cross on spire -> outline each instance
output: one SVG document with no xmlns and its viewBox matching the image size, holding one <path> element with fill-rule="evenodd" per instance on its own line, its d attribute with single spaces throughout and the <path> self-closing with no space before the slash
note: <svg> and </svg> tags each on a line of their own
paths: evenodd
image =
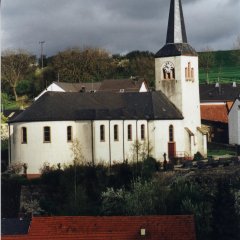
<svg viewBox="0 0 240 240">
<path fill-rule="evenodd" d="M 171 0 L 169 15 L 168 26 L 167 35 L 166 44 L 179 43 L 187 43 L 187 38 L 184 21 L 183 12 L 182 7 L 181 0 Z"/>
</svg>

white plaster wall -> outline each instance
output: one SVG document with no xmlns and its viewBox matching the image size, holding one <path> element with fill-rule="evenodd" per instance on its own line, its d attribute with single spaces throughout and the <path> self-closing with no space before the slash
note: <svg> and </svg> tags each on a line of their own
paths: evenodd
<svg viewBox="0 0 240 240">
<path fill-rule="evenodd" d="M 200 106 L 199 87 L 198 56 L 179 56 L 175 57 L 155 58 L 155 63 L 156 85 L 156 90 L 160 90 L 168 97 L 170 101 L 174 103 L 177 108 L 182 112 L 184 118 L 183 123 L 184 121 L 183 128 L 186 127 L 195 135 L 190 144 L 189 141 L 189 136 L 187 136 L 185 132 L 183 136 L 182 135 L 182 140 L 185 141 L 185 151 L 190 152 L 191 157 L 200 149 L 204 149 L 204 146 L 201 144 L 205 144 L 203 140 L 198 141 L 199 137 L 198 134 L 197 127 L 201 127 Z M 175 80 L 163 80 L 163 65 L 168 61 L 173 63 L 175 67 Z M 191 64 L 191 68 L 194 68 L 194 79 L 190 81 L 191 80 L 186 80 L 185 73 L 185 69 L 188 65 L 189 61 Z"/>
<path fill-rule="evenodd" d="M 183 121 L 181 120 L 159 120 L 155 121 L 150 121 L 149 124 L 149 135 L 150 141 L 153 145 L 153 149 L 152 153 L 154 158 L 155 158 L 159 161 L 163 161 L 164 160 L 163 155 L 165 152 L 167 155 L 167 159 L 168 157 L 168 152 L 169 132 L 169 126 L 173 124 L 174 130 L 174 140 L 176 143 L 176 152 L 184 152 L 185 150 L 184 134 L 183 125 Z"/>
<path fill-rule="evenodd" d="M 240 145 L 240 110 L 239 108 L 240 102 L 238 98 L 234 103 L 229 113 L 229 143 L 232 144 L 236 144 Z"/>
<path fill-rule="evenodd" d="M 70 148 L 71 146 L 71 142 L 67 142 L 67 126 L 72 126 L 73 132 L 73 137 L 75 137 L 76 127 L 75 122 L 71 121 L 67 122 L 43 122 L 21 123 L 17 123 L 11 124 L 10 133 L 11 131 L 11 162 L 15 162 L 18 161 L 23 163 L 27 163 L 28 167 L 28 174 L 34 174 L 39 173 L 39 169 L 42 167 L 45 162 L 49 163 L 50 165 L 54 165 L 58 163 L 66 163 L 68 164 L 72 162 L 73 158 L 72 152 Z M 48 125 L 51 129 L 51 143 L 43 143 L 43 127 Z M 27 144 L 21 144 L 21 128 L 26 126 L 27 130 Z"/>
<path fill-rule="evenodd" d="M 148 90 L 146 84 L 143 82 L 139 91 L 140 92 L 148 92 Z"/>
<path fill-rule="evenodd" d="M 51 84 L 43 91 L 36 97 L 34 99 L 35 101 L 39 98 L 45 93 L 50 91 L 59 92 L 65 92 L 64 90 L 54 83 Z"/>
</svg>

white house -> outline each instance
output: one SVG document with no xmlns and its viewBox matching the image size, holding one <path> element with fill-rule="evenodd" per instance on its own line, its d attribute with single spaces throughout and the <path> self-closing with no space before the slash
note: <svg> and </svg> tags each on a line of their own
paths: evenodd
<svg viewBox="0 0 240 240">
<path fill-rule="evenodd" d="M 148 86 L 144 78 L 132 77 L 128 79 L 106 79 L 101 82 L 87 83 L 77 83 L 57 82 L 53 82 L 34 99 L 35 101 L 40 97 L 47 92 L 95 92 L 99 91 L 104 92 L 121 92 L 119 93 L 128 92 L 148 92 L 149 90 Z"/>
<path fill-rule="evenodd" d="M 231 144 L 235 144 L 240 145 L 240 97 L 238 97 L 235 101 L 231 109 L 230 110 L 228 117 L 229 119 L 229 143 Z"/>
<path fill-rule="evenodd" d="M 71 147 L 75 138 L 80 142 L 82 154 L 86 160 L 96 164 L 103 161 L 108 164 L 128 160 L 138 161 L 140 157 L 138 152 L 133 147 L 136 141 L 144 145 L 147 153 L 152 149 L 151 155 L 159 161 L 163 161 L 163 156 L 166 152 L 168 160 L 181 155 L 192 159 L 195 153 L 199 152 L 205 157 L 207 153 L 206 134 L 201 130 L 198 70 L 198 57 L 196 51 L 188 44 L 180 0 L 171 0 L 167 38 L 166 45 L 157 52 L 155 60 L 156 82 L 156 92 L 125 92 L 121 93 L 103 92 L 82 93 L 76 92 L 47 92 L 20 115 L 9 123 L 10 127 L 10 163 L 18 161 L 28 164 L 28 174 L 36 174 L 45 161 L 51 164 L 72 162 L 73 158 Z"/>
</svg>

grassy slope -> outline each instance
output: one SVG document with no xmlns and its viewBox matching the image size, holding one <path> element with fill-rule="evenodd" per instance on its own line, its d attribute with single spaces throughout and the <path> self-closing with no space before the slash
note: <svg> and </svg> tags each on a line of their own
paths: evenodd
<svg viewBox="0 0 240 240">
<path fill-rule="evenodd" d="M 233 51 L 231 50 L 229 51 L 219 51 L 213 52 L 215 60 L 214 66 L 211 69 L 209 74 L 209 78 L 210 82 L 215 82 L 219 80 L 219 81 L 223 83 L 235 81 L 239 83 L 240 83 L 240 63 L 235 60 L 237 59 L 233 56 L 236 55 L 237 51 Z M 200 79 L 200 83 L 202 83 L 206 82 L 206 75 L 203 70 L 204 69 L 200 69 L 199 77 Z M 239 54 L 240 56 L 240 52 L 238 49 Z M 201 55 L 201 53 L 198 54 Z"/>
</svg>

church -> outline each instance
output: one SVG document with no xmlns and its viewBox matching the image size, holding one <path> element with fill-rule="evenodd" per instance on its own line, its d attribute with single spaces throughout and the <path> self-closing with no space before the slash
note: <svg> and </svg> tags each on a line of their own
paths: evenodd
<svg viewBox="0 0 240 240">
<path fill-rule="evenodd" d="M 150 92 L 125 92 L 121 93 L 103 92 L 46 92 L 27 109 L 15 118 L 9 122 L 9 147 L 10 151 L 9 158 L 9 163 L 22 162 L 28 166 L 27 174 L 39 174 L 44 162 L 50 165 L 65 164 L 71 164 L 74 158 L 72 148 L 73 144 L 78 141 L 83 161 L 95 164 L 102 163 L 110 165 L 125 161 L 138 161 L 142 158 L 137 145 L 142 147 L 142 151 L 150 155 L 158 161 L 163 161 L 165 155 L 168 161 L 178 157 L 182 157 L 192 160 L 197 151 L 206 157 L 207 151 L 207 141 L 206 134 L 201 128 L 198 67 L 198 57 L 196 51 L 188 44 L 183 15 L 181 0 L 171 0 L 170 6 L 166 44 L 155 54 L 155 85 L 156 91 Z"/>
</svg>

